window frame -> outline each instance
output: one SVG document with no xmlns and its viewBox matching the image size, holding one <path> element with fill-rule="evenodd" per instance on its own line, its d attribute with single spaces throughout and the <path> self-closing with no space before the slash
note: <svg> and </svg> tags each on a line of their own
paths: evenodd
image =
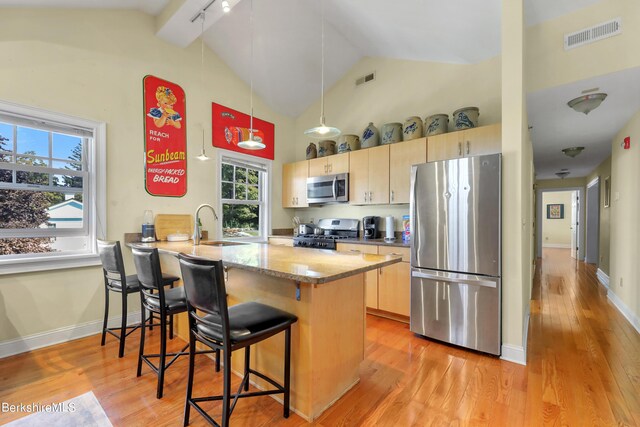
<svg viewBox="0 0 640 427">
<path fill-rule="evenodd" d="M 218 182 L 216 186 L 218 205 L 218 212 L 220 212 L 220 219 L 217 226 L 217 233 L 222 240 L 244 242 L 263 243 L 268 241 L 268 235 L 271 228 L 271 194 L 272 172 L 272 160 L 265 159 L 221 149 L 218 153 L 217 160 L 217 176 Z M 258 204 L 251 200 L 234 200 L 222 198 L 222 165 L 225 159 L 236 163 L 245 164 L 249 169 L 253 165 L 258 166 L 264 169 L 262 183 L 259 187 L 259 197 Z M 223 218 L 224 213 L 223 206 L 224 203 L 237 204 L 254 204 L 261 206 L 260 221 L 260 235 L 255 237 L 231 238 L 224 238 L 223 233 Z"/>
<path fill-rule="evenodd" d="M 0 229 L 0 237 L 50 237 L 87 236 L 88 249 L 81 251 L 68 251 L 52 253 L 42 253 L 7 255 L 0 255 L 0 275 L 9 274 L 100 265 L 96 240 L 106 238 L 106 123 L 85 119 L 28 106 L 21 105 L 0 100 L 0 114 L 17 116 L 28 120 L 39 121 L 54 125 L 59 124 L 63 126 L 81 128 L 91 131 L 93 138 L 83 137 L 83 143 L 86 149 L 82 161 L 86 166 L 86 171 L 79 172 L 71 170 L 65 175 L 82 176 L 88 182 L 83 182 L 83 212 L 84 223 L 82 228 L 70 229 L 41 228 L 37 229 Z M 31 188 L 31 191 L 59 191 L 67 187 L 43 187 Z M 50 173 L 60 169 L 48 167 L 33 167 L 34 172 Z M 19 185 L 3 183 L 1 189 L 30 190 Z M 14 168 L 22 170 L 29 169 L 28 165 L 12 165 L 9 169 Z M 70 161 L 63 159 L 55 159 L 51 151 L 51 160 Z M 14 147 L 17 142 L 14 135 Z M 48 131 L 57 133 L 56 129 Z"/>
</svg>

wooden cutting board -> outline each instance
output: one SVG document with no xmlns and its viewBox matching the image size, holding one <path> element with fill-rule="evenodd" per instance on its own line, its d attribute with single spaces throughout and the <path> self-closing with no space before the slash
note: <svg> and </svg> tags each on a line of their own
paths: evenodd
<svg viewBox="0 0 640 427">
<path fill-rule="evenodd" d="M 178 233 L 192 235 L 194 228 L 194 220 L 192 214 L 157 214 L 155 217 L 155 226 L 156 238 L 159 240 L 167 240 L 167 235 Z"/>
</svg>

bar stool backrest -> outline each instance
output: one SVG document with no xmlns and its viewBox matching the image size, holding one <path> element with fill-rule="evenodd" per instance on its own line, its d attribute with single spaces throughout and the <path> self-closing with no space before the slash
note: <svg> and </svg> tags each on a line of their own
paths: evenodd
<svg viewBox="0 0 640 427">
<path fill-rule="evenodd" d="M 126 289 L 126 275 L 124 269 L 124 265 L 120 243 L 119 241 L 106 241 L 97 239 L 98 250 L 102 265 L 105 280 L 105 284 L 108 288 L 116 290 Z"/>
<path fill-rule="evenodd" d="M 150 308 L 149 300 L 154 300 L 159 301 L 159 307 L 165 307 L 165 298 L 158 250 L 155 248 L 139 248 L 133 247 L 132 251 L 141 293 L 145 307 Z"/>
<path fill-rule="evenodd" d="M 195 326 L 200 323 L 208 327 L 215 327 L 220 328 L 224 345 L 228 345 L 230 341 L 228 310 L 226 295 L 226 288 L 224 280 L 223 265 L 221 260 L 211 260 L 180 253 L 178 256 L 184 285 L 191 325 L 193 330 Z M 205 319 L 198 314 L 196 310 L 212 316 L 216 321 L 212 322 L 211 318 Z"/>
</svg>

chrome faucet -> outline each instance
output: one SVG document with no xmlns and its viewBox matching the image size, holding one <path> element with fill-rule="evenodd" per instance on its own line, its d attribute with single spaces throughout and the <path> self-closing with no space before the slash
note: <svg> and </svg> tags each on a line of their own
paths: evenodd
<svg viewBox="0 0 640 427">
<path fill-rule="evenodd" d="M 219 220 L 216 212 L 214 208 L 209 204 L 201 204 L 196 210 L 195 215 L 195 219 L 194 232 L 193 236 L 194 246 L 199 245 L 201 240 L 199 226 L 198 227 L 199 221 L 199 214 L 201 209 L 205 207 L 206 207 L 210 208 L 213 213 L 215 220 Z"/>
</svg>

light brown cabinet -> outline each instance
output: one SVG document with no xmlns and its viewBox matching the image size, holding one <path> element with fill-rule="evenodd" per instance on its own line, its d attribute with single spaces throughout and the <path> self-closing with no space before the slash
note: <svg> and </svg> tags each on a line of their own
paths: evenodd
<svg viewBox="0 0 640 427">
<path fill-rule="evenodd" d="M 307 207 L 308 205 L 306 195 L 306 181 L 308 176 L 309 166 L 309 162 L 305 160 L 305 161 L 283 164 L 282 183 L 282 206 L 285 208 L 292 208 Z"/>
<path fill-rule="evenodd" d="M 425 163 L 427 160 L 427 138 L 420 138 L 414 140 L 393 144 L 389 146 L 390 151 L 389 156 L 390 161 L 389 186 L 390 190 L 389 199 L 391 204 L 401 204 L 410 202 L 411 165 Z"/>
<path fill-rule="evenodd" d="M 349 153 L 343 153 L 309 160 L 309 177 L 337 174 L 349 172 Z"/>
<path fill-rule="evenodd" d="M 349 153 L 349 200 L 351 204 L 365 205 L 370 204 L 389 204 L 389 144 L 377 147 L 355 151 Z"/>
<path fill-rule="evenodd" d="M 501 152 L 501 123 L 485 126 L 428 137 L 427 158 L 429 162 L 433 161 L 472 156 L 497 153 Z"/>
</svg>

